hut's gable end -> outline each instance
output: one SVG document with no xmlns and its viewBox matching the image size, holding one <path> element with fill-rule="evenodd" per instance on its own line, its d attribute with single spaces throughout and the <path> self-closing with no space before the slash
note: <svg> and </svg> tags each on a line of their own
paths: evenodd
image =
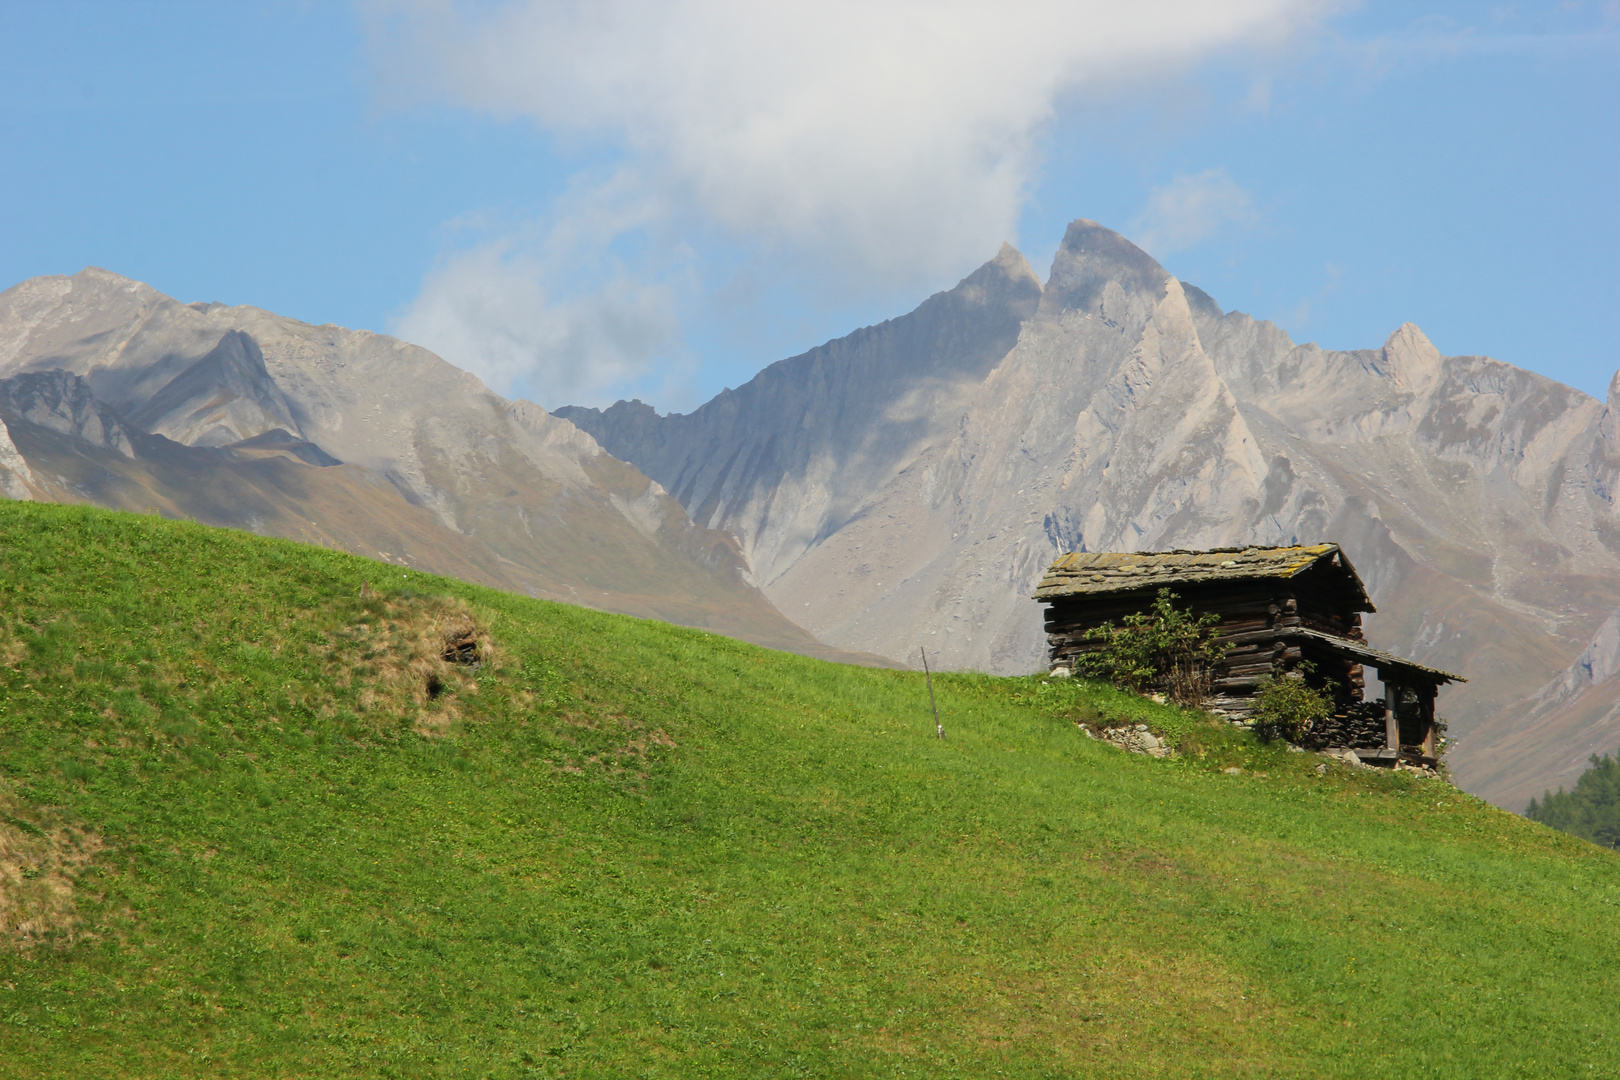
<svg viewBox="0 0 1620 1080">
<path fill-rule="evenodd" d="M 1289 581 L 1290 589 L 1298 604 L 1301 625 L 1324 632 L 1360 639 L 1360 614 L 1375 611 L 1358 576 L 1342 551 L 1335 550 L 1304 568 Z"/>
</svg>

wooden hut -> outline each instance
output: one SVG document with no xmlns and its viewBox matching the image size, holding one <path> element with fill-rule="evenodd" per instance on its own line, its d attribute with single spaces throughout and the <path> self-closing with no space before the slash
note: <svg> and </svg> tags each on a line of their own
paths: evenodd
<svg viewBox="0 0 1620 1080">
<path fill-rule="evenodd" d="M 1212 705 L 1241 720 L 1252 711 L 1256 692 L 1265 679 L 1289 674 L 1308 661 L 1313 685 L 1331 688 L 1335 714 L 1311 733 L 1314 746 L 1351 748 L 1365 761 L 1391 763 L 1400 758 L 1431 764 L 1436 760 L 1437 726 L 1434 701 L 1439 687 L 1463 678 L 1370 648 L 1362 637 L 1361 615 L 1375 610 L 1356 571 L 1337 544 L 1327 543 L 1306 546 L 1234 548 L 1144 553 L 1069 553 L 1052 564 L 1033 597 L 1046 604 L 1045 621 L 1053 672 L 1083 668 L 1083 655 L 1100 644 L 1086 639 L 1088 630 L 1150 608 L 1162 588 L 1171 589 L 1179 606 L 1219 616 L 1215 639 L 1228 647 L 1224 660 L 1213 673 Z M 1364 667 L 1375 668 L 1386 692 L 1376 701 L 1365 700 Z"/>
</svg>

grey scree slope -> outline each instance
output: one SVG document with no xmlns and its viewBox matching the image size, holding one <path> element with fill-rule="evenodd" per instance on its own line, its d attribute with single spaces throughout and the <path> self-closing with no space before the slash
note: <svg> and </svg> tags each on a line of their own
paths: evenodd
<svg viewBox="0 0 1620 1080">
<path fill-rule="evenodd" d="M 1043 658 L 1042 619 L 1030 593 L 1057 554 L 1339 541 L 1365 578 L 1380 612 L 1368 620 L 1368 636 L 1402 656 L 1470 677 L 1439 700 L 1461 742 L 1451 759 L 1463 785 L 1516 810 L 1546 785 L 1571 782 L 1593 750 L 1613 750 L 1620 732 L 1620 530 L 1614 502 L 1620 459 L 1612 386 L 1608 403 L 1488 357 L 1443 357 L 1416 326 L 1402 325 L 1381 348 L 1337 353 L 1294 343 L 1278 327 L 1220 307 L 1117 234 L 1086 220 L 1071 224 L 1044 287 L 1012 248 L 911 313 L 780 362 L 689 414 L 660 416 L 641 403 L 557 410 L 674 493 L 698 523 L 734 534 L 761 585 L 782 610 L 829 643 L 907 660 L 923 642 L 948 666 L 1011 673 L 1034 671 Z"/>
</svg>

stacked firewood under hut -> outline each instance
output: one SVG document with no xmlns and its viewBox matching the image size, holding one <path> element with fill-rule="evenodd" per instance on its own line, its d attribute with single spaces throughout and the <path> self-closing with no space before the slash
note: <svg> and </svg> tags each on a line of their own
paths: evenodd
<svg viewBox="0 0 1620 1080">
<path fill-rule="evenodd" d="M 1334 714 L 1309 733 L 1313 748 L 1349 748 L 1365 761 L 1390 764 L 1399 759 L 1433 765 L 1439 733 L 1434 703 L 1440 687 L 1463 678 L 1370 648 L 1362 635 L 1361 615 L 1375 610 L 1352 564 L 1335 543 L 1304 546 L 1234 548 L 1146 553 L 1069 553 L 1052 564 L 1034 595 L 1043 604 L 1053 672 L 1083 671 L 1085 653 L 1102 646 L 1087 633 L 1107 622 L 1118 627 L 1126 615 L 1150 610 L 1161 588 L 1173 591 L 1178 607 L 1218 616 L 1214 640 L 1226 646 L 1224 660 L 1213 672 L 1211 705 L 1236 719 L 1248 718 L 1261 685 L 1269 678 L 1298 676 L 1331 694 Z M 1376 669 L 1384 694 L 1367 701 L 1364 667 Z"/>
</svg>

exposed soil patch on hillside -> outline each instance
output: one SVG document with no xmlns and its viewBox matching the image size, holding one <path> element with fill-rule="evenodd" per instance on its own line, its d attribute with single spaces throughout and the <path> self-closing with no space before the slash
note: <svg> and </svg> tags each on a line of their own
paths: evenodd
<svg viewBox="0 0 1620 1080">
<path fill-rule="evenodd" d="M 660 727 L 652 727 L 621 712 L 596 713 L 571 710 L 562 715 L 563 726 L 554 733 L 557 753 L 546 762 L 556 771 L 576 774 L 595 773 L 619 782 L 631 790 L 640 790 L 653 763 L 678 744 Z"/>
<path fill-rule="evenodd" d="M 82 936 L 76 901 L 80 878 L 104 845 L 99 837 L 87 830 L 71 826 L 26 806 L 9 787 L 0 782 L 0 946 L 26 949 L 43 944 L 66 945 Z"/>
<path fill-rule="evenodd" d="M 360 616 L 351 624 L 330 633 L 326 659 L 338 680 L 356 691 L 356 705 L 361 716 L 381 726 L 409 717 L 416 732 L 431 737 L 444 735 L 459 715 L 458 697 L 477 690 L 476 674 L 499 661 L 498 654 L 490 635 L 464 600 L 433 596 L 383 596 L 372 593 L 363 598 Z"/>
</svg>

